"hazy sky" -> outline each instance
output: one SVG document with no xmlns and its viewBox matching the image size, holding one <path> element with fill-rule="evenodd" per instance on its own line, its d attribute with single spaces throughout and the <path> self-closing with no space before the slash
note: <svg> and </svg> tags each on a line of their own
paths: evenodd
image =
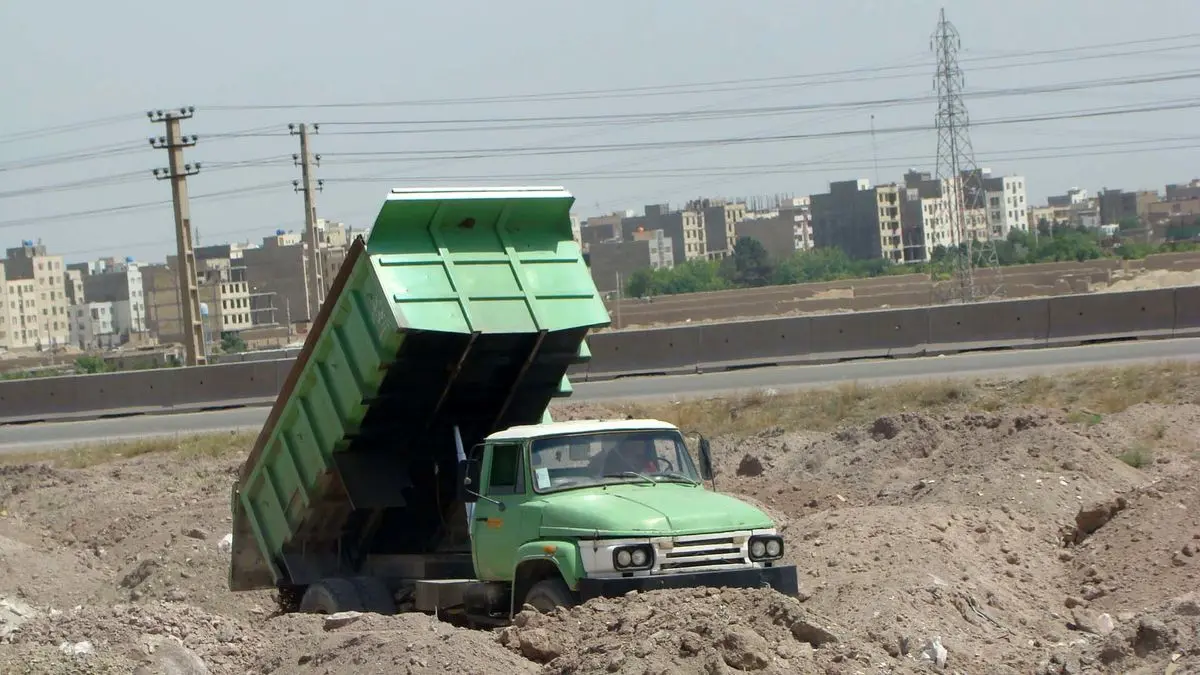
<svg viewBox="0 0 1200 675">
<path fill-rule="evenodd" d="M 1035 204 L 1070 187 L 1157 188 L 1199 176 L 1195 108 L 1008 124 L 985 122 L 1149 105 L 1200 104 L 1200 13 L 1196 0 L 1009 0 L 1003 3 L 972 0 L 788 0 L 662 0 L 461 2 L 299 2 L 214 0 L 189 4 L 13 0 L 0 5 L 0 245 L 38 238 L 71 261 L 113 255 L 159 262 L 174 246 L 168 184 L 150 176 L 167 158 L 145 140 L 164 131 L 144 117 L 146 109 L 196 106 L 183 131 L 201 136 L 186 158 L 205 167 L 190 182 L 193 222 L 203 245 L 250 239 L 303 225 L 302 198 L 291 189 L 297 140 L 286 133 L 289 121 L 321 123 L 312 148 L 321 155 L 319 215 L 368 227 L 389 187 L 409 184 L 561 184 L 575 193 L 580 216 L 696 197 L 823 192 L 829 181 L 866 177 L 878 182 L 898 181 L 907 166 L 933 171 L 936 146 L 930 41 L 942 5 L 961 34 L 973 139 L 979 164 L 998 173 L 1024 174 Z M 817 138 L 649 148 L 644 143 L 815 134 Z M 1073 90 L 1023 94 L 996 90 L 1066 84 Z M 114 117 L 119 121 L 48 133 L 25 133 Z M 611 116 L 681 112 L 692 117 L 663 120 Z M 1171 80 L 1116 87 L 1107 80 L 1151 77 Z M 131 205 L 145 206 L 90 215 L 71 214 Z"/>
</svg>

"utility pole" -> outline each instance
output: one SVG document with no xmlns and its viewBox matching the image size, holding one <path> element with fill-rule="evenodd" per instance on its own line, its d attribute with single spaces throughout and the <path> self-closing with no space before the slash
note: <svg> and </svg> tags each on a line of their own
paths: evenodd
<svg viewBox="0 0 1200 675">
<path fill-rule="evenodd" d="M 149 111 L 147 115 L 152 123 L 164 123 L 167 135 L 149 139 L 152 148 L 168 150 L 169 167 L 154 169 L 153 174 L 157 179 L 171 181 L 177 244 L 178 272 L 181 312 L 181 325 L 188 366 L 207 365 L 203 329 L 200 318 L 200 306 L 186 178 L 200 172 L 200 163 L 184 164 L 183 148 L 195 146 L 197 135 L 186 136 L 181 133 L 180 122 L 193 116 L 194 108 L 190 106 L 176 110 Z"/>
<path fill-rule="evenodd" d="M 938 103 L 935 125 L 938 134 L 937 147 L 936 175 L 944 189 L 950 189 L 950 221 L 959 245 L 965 247 L 965 256 L 961 248 L 956 251 L 956 275 L 961 302 L 973 302 L 990 294 L 980 292 L 975 275 L 976 258 L 991 268 L 997 291 L 999 287 L 999 270 L 996 250 L 987 221 L 983 176 L 976 163 L 969 133 L 969 119 L 962 95 L 965 80 L 957 57 L 962 42 L 956 28 L 946 19 L 944 7 L 940 12 L 938 25 L 931 39 L 931 48 L 937 56 L 937 69 L 935 79 Z M 977 229 L 970 218 L 983 218 L 983 238 L 976 242 Z"/>
<path fill-rule="evenodd" d="M 309 152 L 309 128 L 306 123 L 288 124 L 289 132 L 293 135 L 298 135 L 300 142 L 300 153 L 293 156 L 294 163 L 301 167 L 302 177 L 299 181 L 293 181 L 294 191 L 304 193 L 306 235 L 311 253 L 311 260 L 309 272 L 309 285 L 312 290 L 309 296 L 309 322 L 314 321 L 324 301 L 325 288 L 323 282 L 322 260 L 317 231 L 317 223 L 314 191 L 323 190 L 323 181 L 313 179 L 313 164 L 319 166 L 320 155 L 313 156 Z M 313 124 L 312 129 L 313 134 L 319 132 L 319 125 Z"/>
</svg>

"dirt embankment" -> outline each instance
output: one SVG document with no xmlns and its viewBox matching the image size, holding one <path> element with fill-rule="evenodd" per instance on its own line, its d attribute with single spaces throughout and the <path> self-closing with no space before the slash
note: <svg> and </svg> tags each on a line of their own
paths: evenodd
<svg viewBox="0 0 1200 675">
<path fill-rule="evenodd" d="M 994 413 L 898 414 L 824 433 L 782 428 L 765 429 L 752 436 L 714 438 L 719 487 L 760 504 L 779 520 L 801 574 L 801 594 L 792 599 L 767 591 L 694 590 L 637 594 L 547 615 L 522 613 L 514 626 L 493 632 L 455 628 L 424 616 L 360 616 L 337 622 L 310 616 L 277 616 L 269 593 L 232 594 L 226 590 L 229 488 L 239 457 L 189 459 L 154 454 L 77 470 L 34 465 L 0 467 L 0 673 L 680 673 L 891 673 L 944 671 L 965 673 L 1200 672 L 1200 606 L 1194 592 L 1200 585 L 1200 405 L 1141 405 L 1104 418 L 1031 408 Z M 597 416 L 604 410 L 572 405 L 555 416 Z"/>
</svg>

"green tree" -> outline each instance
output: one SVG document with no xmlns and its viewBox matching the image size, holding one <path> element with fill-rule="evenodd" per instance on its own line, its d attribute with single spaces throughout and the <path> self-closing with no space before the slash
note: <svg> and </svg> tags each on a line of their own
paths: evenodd
<svg viewBox="0 0 1200 675">
<path fill-rule="evenodd" d="M 627 297 L 637 297 L 635 298 L 647 297 L 650 293 L 654 280 L 653 270 L 650 268 L 644 268 L 636 271 L 630 275 L 626 283 L 624 291 Z"/>
<path fill-rule="evenodd" d="M 99 356 L 91 355 L 84 355 L 76 358 L 75 363 L 76 372 L 83 374 L 89 374 L 109 372 L 113 369 L 109 363 Z"/>
<path fill-rule="evenodd" d="M 233 353 L 245 351 L 248 348 L 245 342 L 237 332 L 221 332 L 221 350 L 225 353 Z"/>
<path fill-rule="evenodd" d="M 771 284 L 773 268 L 770 262 L 767 251 L 760 241 L 747 237 L 741 237 L 735 244 L 732 256 L 726 259 L 725 272 L 723 276 L 737 286 L 759 287 Z"/>
<path fill-rule="evenodd" d="M 1137 216 L 1128 216 L 1119 220 L 1119 230 L 1124 231 L 1136 229 L 1139 229 L 1141 224 Z"/>
</svg>

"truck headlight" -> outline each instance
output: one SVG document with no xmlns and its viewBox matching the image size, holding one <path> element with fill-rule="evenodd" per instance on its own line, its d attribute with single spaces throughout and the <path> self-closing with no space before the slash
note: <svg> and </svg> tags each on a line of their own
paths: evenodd
<svg viewBox="0 0 1200 675">
<path fill-rule="evenodd" d="M 619 571 L 631 571 L 648 569 L 653 566 L 654 558 L 653 548 L 647 544 L 641 545 L 625 546 L 614 549 L 613 554 L 614 568 Z"/>
<path fill-rule="evenodd" d="M 778 559 L 782 557 L 784 549 L 782 538 L 772 535 L 753 536 L 749 542 L 749 556 L 752 561 L 768 561 Z"/>
</svg>

